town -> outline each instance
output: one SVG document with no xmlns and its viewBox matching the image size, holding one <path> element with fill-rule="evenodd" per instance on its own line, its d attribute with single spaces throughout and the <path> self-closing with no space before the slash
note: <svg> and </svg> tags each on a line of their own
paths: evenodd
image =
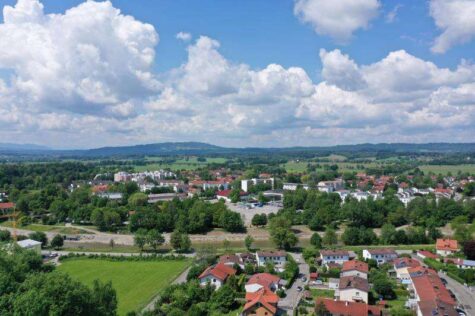
<svg viewBox="0 0 475 316">
<path fill-rule="evenodd" d="M 131 287 L 117 289 L 119 314 L 168 315 L 191 313 L 224 315 L 470 315 L 474 309 L 475 261 L 474 253 L 475 177 L 469 173 L 425 173 L 417 167 L 404 173 L 376 170 L 359 171 L 339 170 L 343 163 L 322 158 L 323 166 L 315 172 L 314 162 L 300 162 L 307 167 L 297 172 L 264 164 L 246 163 L 247 167 L 235 168 L 232 162 L 210 163 L 204 158 L 189 157 L 184 160 L 197 164 L 197 168 L 173 168 L 167 167 L 138 171 L 113 165 L 101 167 L 79 163 L 50 163 L 57 174 L 79 169 L 82 175 L 60 184 L 39 183 L 35 192 L 30 183 L 22 190 L 15 189 L 22 174 L 6 178 L 0 207 L 4 221 L 0 230 L 5 246 L 15 240 L 20 249 L 31 250 L 41 256 L 46 264 L 84 280 L 93 276 L 83 275 L 82 267 L 102 270 L 113 285 L 121 283 L 121 276 L 110 270 L 109 263 L 127 266 L 136 274 L 134 266 L 142 263 L 168 267 L 171 262 L 176 268 L 165 275 L 159 271 L 150 272 L 163 285 L 151 288 L 132 304 L 124 306 L 122 300 Z M 43 172 L 47 179 L 48 170 L 38 166 L 24 173 Z M 184 298 L 176 294 L 186 295 L 187 304 L 178 303 Z M 24 164 L 5 167 L 24 169 Z M 199 296 L 187 296 L 198 290 Z"/>
</svg>

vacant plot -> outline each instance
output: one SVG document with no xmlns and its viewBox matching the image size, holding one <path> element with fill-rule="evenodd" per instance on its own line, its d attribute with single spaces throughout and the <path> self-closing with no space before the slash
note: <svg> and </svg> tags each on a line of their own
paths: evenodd
<svg viewBox="0 0 475 316">
<path fill-rule="evenodd" d="M 19 229 L 29 230 L 39 232 L 50 232 L 54 233 L 70 235 L 81 234 L 92 234 L 92 232 L 84 230 L 79 228 L 62 226 L 60 225 L 51 225 L 33 224 L 29 224 L 24 226 L 17 226 L 18 230 Z M 13 228 L 13 222 L 7 221 L 0 224 L 0 226 L 8 227 Z"/>
<path fill-rule="evenodd" d="M 467 172 L 471 174 L 475 174 L 475 164 L 463 164 L 461 165 L 422 165 L 419 167 L 424 173 L 432 172 L 436 174 L 441 174 L 445 175 L 449 173 L 449 172 L 455 175 L 460 171 L 463 172 Z"/>
<path fill-rule="evenodd" d="M 153 297 L 170 284 L 187 268 L 190 263 L 188 260 L 160 261 L 115 261 L 104 259 L 100 259 L 78 258 L 79 259 L 68 259 L 62 262 L 57 270 L 67 273 L 72 277 L 87 285 L 91 286 L 94 280 L 98 279 L 104 282 L 111 281 L 113 286 L 117 292 L 118 302 L 118 314 L 123 315 L 131 311 L 138 311 L 144 307 Z"/>
</svg>

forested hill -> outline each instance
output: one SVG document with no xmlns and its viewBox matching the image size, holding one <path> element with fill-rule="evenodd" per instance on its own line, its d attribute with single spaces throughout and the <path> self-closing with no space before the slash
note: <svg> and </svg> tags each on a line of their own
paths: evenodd
<svg viewBox="0 0 475 316">
<path fill-rule="evenodd" d="M 399 143 L 392 143 L 345 145 L 330 146 L 267 148 L 250 147 L 246 148 L 240 148 L 222 147 L 200 142 L 169 142 L 165 143 L 159 143 L 129 146 L 109 147 L 105 147 L 83 150 L 53 150 L 45 148 L 33 147 L 34 148 L 9 146 L 7 149 L 0 146 L 0 154 L 9 154 L 13 153 L 34 155 L 40 153 L 45 156 L 75 156 L 80 157 L 131 156 L 156 155 L 196 155 L 219 154 L 297 154 L 302 153 L 309 154 L 346 153 L 412 153 L 416 154 L 431 153 L 475 153 L 475 143 L 431 143 L 421 144 Z"/>
</svg>

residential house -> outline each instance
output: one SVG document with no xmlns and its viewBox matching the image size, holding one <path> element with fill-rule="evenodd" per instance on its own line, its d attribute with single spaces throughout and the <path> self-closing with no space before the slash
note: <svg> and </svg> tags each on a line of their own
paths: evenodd
<svg viewBox="0 0 475 316">
<path fill-rule="evenodd" d="M 282 279 L 278 276 L 267 273 L 259 273 L 251 276 L 245 286 L 246 292 L 250 292 L 253 293 L 258 291 L 265 287 L 269 289 L 274 292 L 283 286 Z"/>
<path fill-rule="evenodd" d="M 233 267 L 236 265 L 237 265 L 242 269 L 244 269 L 244 263 L 241 257 L 237 255 L 232 254 L 228 255 L 222 255 L 217 262 L 222 263 L 228 266 Z"/>
<path fill-rule="evenodd" d="M 261 252 L 256 252 L 256 257 L 257 265 L 260 266 L 264 266 L 269 262 L 273 264 L 278 269 L 282 269 L 287 261 L 287 253 L 284 251 L 263 251 Z"/>
<path fill-rule="evenodd" d="M 339 282 L 340 282 L 339 278 L 329 278 L 328 281 L 328 288 L 331 289 L 335 290 L 335 292 L 337 292 L 339 287 Z"/>
<path fill-rule="evenodd" d="M 368 269 L 369 271 L 368 265 L 367 263 L 357 260 L 350 260 L 345 262 L 344 261 L 340 275 L 341 277 L 352 276 L 357 276 L 362 278 L 367 279 L 368 275 Z"/>
<path fill-rule="evenodd" d="M 19 241 L 18 240 L 17 245 L 20 247 L 27 250 L 31 250 L 38 254 L 41 254 L 41 247 L 42 243 L 35 240 L 30 239 L 27 239 Z"/>
<path fill-rule="evenodd" d="M 427 259 L 425 258 L 434 259 L 438 259 L 438 256 L 435 254 L 429 251 L 425 250 L 421 250 L 417 251 L 417 256 L 422 259 Z"/>
<path fill-rule="evenodd" d="M 342 250 L 321 250 L 320 253 L 321 264 L 327 266 L 327 268 L 329 264 L 336 264 L 341 265 L 345 262 L 350 260 L 350 254 L 348 251 Z"/>
<path fill-rule="evenodd" d="M 469 260 L 458 258 L 445 258 L 444 261 L 445 262 L 447 263 L 456 265 L 458 269 L 475 269 L 475 261 L 473 260 Z"/>
<path fill-rule="evenodd" d="M 326 192 L 329 193 L 343 189 L 344 185 L 344 181 L 341 179 L 336 179 L 338 180 L 330 181 L 320 181 L 317 186 L 317 189 L 322 192 Z"/>
<path fill-rule="evenodd" d="M 209 284 L 214 285 L 217 289 L 221 287 L 225 282 L 229 276 L 236 274 L 236 270 L 229 266 L 222 263 L 219 263 L 215 265 L 208 267 L 198 278 L 200 282 L 200 285 L 205 286 L 203 285 Z"/>
<path fill-rule="evenodd" d="M 397 253 L 392 249 L 364 249 L 363 252 L 363 258 L 368 260 L 372 259 L 376 261 L 378 265 L 386 263 L 391 262 L 398 257 Z"/>
<path fill-rule="evenodd" d="M 325 306 L 324 310 L 328 311 L 326 315 L 333 316 L 382 316 L 382 307 L 378 306 L 371 305 L 361 302 L 338 301 L 327 298 L 320 297 L 316 299 L 316 312 L 323 304 Z"/>
<path fill-rule="evenodd" d="M 409 269 L 419 267 L 421 263 L 417 260 L 411 258 L 403 257 L 401 258 L 397 258 L 393 261 L 393 265 L 396 275 L 397 279 L 403 284 L 410 284 L 412 281 L 409 273 Z"/>
<path fill-rule="evenodd" d="M 279 297 L 269 289 L 266 287 L 264 287 L 259 290 L 255 292 L 247 292 L 245 297 L 246 303 L 244 307 L 241 315 L 246 316 L 265 316 L 263 315 L 271 316 L 276 315 L 278 311 L 277 305 L 279 300 Z"/>
<path fill-rule="evenodd" d="M 439 255 L 443 256 L 447 256 L 455 253 L 459 251 L 458 243 L 457 240 L 447 239 L 437 239 L 436 242 L 436 253 Z"/>
<path fill-rule="evenodd" d="M 11 212 L 15 207 L 15 203 L 9 202 L 2 202 L 4 203 L 0 203 L 0 211 L 3 215 L 4 214 Z"/>
<path fill-rule="evenodd" d="M 410 293 L 414 298 L 410 301 L 418 316 L 432 316 L 436 315 L 453 316 L 457 316 L 458 313 L 455 309 L 456 303 L 450 294 L 435 270 L 421 267 L 417 267 L 415 268 L 410 268 L 409 272 L 412 282 L 409 288 Z"/>
<path fill-rule="evenodd" d="M 335 294 L 339 300 L 343 301 L 347 301 L 362 302 L 368 303 L 368 299 L 369 285 L 368 280 L 364 278 L 356 276 L 347 276 L 345 277 L 341 277 L 339 282 L 339 286 L 338 293 L 336 291 Z"/>
</svg>

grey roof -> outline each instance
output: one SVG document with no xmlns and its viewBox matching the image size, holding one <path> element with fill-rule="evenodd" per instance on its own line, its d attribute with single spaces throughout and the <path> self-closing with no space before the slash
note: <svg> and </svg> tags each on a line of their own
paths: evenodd
<svg viewBox="0 0 475 316">
<path fill-rule="evenodd" d="M 35 240 L 29 239 L 25 239 L 27 240 L 22 240 L 17 242 L 18 245 L 23 248 L 28 248 L 33 247 L 38 245 L 42 245 L 40 244 L 42 243 Z"/>
</svg>

